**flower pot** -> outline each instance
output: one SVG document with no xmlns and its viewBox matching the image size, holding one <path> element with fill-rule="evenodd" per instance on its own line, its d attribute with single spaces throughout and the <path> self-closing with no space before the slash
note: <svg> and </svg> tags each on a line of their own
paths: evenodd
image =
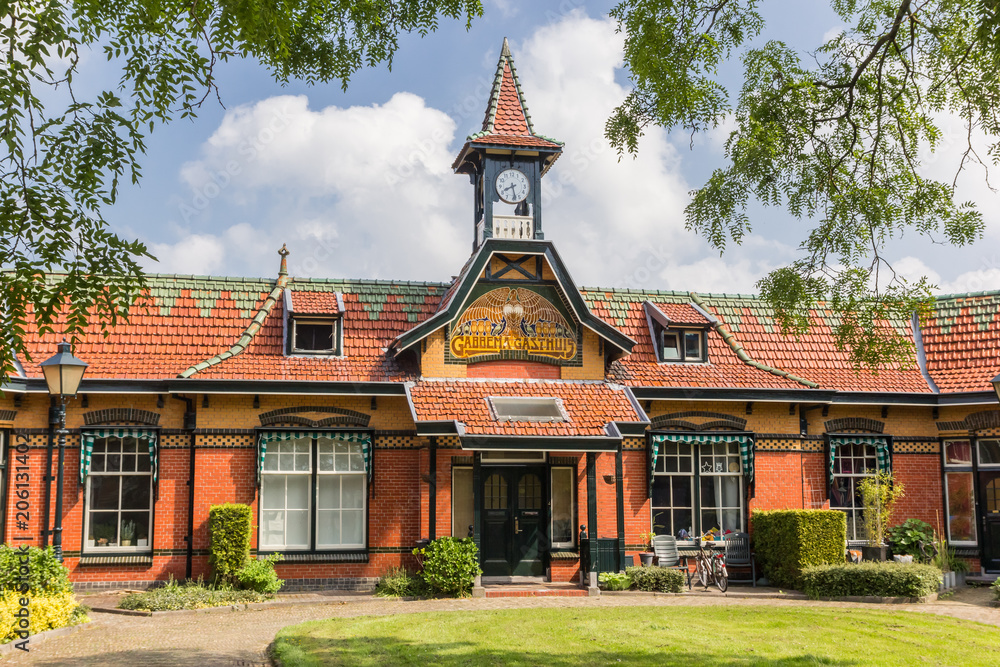
<svg viewBox="0 0 1000 667">
<path fill-rule="evenodd" d="M 121 546 L 126 547 L 130 547 L 132 543 L 131 540 L 129 540 L 123 539 L 121 542 Z"/>
<path fill-rule="evenodd" d="M 887 558 L 888 548 L 887 544 L 875 547 L 869 546 L 862 546 L 861 548 L 863 560 L 868 561 L 886 561 Z"/>
<path fill-rule="evenodd" d="M 966 573 L 962 572 L 955 572 L 955 586 L 958 588 L 964 588 L 966 584 Z"/>
<path fill-rule="evenodd" d="M 652 566 L 654 562 L 655 554 L 653 553 L 647 552 L 640 554 L 641 564 L 644 566 Z"/>
</svg>

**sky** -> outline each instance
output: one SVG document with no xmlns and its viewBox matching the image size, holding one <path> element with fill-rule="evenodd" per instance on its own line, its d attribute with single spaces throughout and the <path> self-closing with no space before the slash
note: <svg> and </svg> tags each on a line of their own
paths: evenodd
<svg viewBox="0 0 1000 667">
<path fill-rule="evenodd" d="M 471 184 L 450 169 L 467 135 L 480 129 L 503 38 L 508 37 L 535 130 L 565 142 L 564 154 L 543 180 L 546 203 L 542 225 L 579 285 L 749 293 L 764 274 L 795 259 L 809 221 L 797 221 L 781 210 L 754 205 L 749 211 L 754 233 L 722 255 L 683 224 L 688 195 L 723 164 L 724 129 L 697 137 L 692 149 L 689 136 L 651 128 L 642 139 L 638 156 L 620 159 L 603 136 L 604 121 L 629 92 L 627 73 L 622 66 L 622 38 L 607 15 L 611 2 L 485 0 L 485 14 L 467 31 L 461 22 L 443 21 L 436 34 L 404 37 L 391 72 L 384 67 L 359 71 L 345 92 L 337 83 L 312 86 L 297 82 L 279 86 L 262 66 L 251 61 L 228 62 L 217 71 L 223 104 L 206 103 L 199 117 L 158 128 L 149 139 L 140 185 L 127 187 L 104 215 L 118 234 L 144 241 L 158 260 L 144 264 L 149 272 L 274 277 L 278 267 L 277 249 L 287 243 L 290 273 L 299 277 L 448 281 L 468 259 L 473 237 Z M 978 202 L 988 222 L 985 237 L 973 246 L 957 250 L 915 235 L 891 243 L 888 255 L 903 276 L 927 275 L 942 293 L 1000 289 L 1000 254 L 994 251 L 1000 232 L 997 197 L 975 173 L 960 183 L 960 197 Z M 840 26 L 825 1 L 771 0 L 762 6 L 769 29 L 763 38 L 781 38 L 802 49 L 812 49 Z M 91 81 L 113 80 L 117 73 L 95 53 L 83 64 Z M 944 169 L 957 149 L 946 129 L 945 147 L 926 161 L 928 174 Z M 721 73 L 732 90 L 740 85 L 740 67 L 732 64 Z"/>
</svg>

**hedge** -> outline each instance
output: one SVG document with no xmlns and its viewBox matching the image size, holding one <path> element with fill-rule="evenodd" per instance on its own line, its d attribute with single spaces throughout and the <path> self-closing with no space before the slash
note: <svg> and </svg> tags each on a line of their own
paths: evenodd
<svg viewBox="0 0 1000 667">
<path fill-rule="evenodd" d="M 49 630 L 84 623 L 89 621 L 82 607 L 77 603 L 71 592 L 62 592 L 37 595 L 31 594 L 26 597 L 28 604 L 28 616 L 17 616 L 23 614 L 21 605 L 22 595 L 14 591 L 5 591 L 0 597 L 0 643 L 6 643 L 25 638 L 20 633 L 26 630 L 31 636 Z M 21 626 L 22 620 L 27 620 L 28 628 Z"/>
<path fill-rule="evenodd" d="M 771 511 L 756 511 L 752 513 L 753 547 L 762 572 L 773 585 L 794 588 L 802 587 L 801 575 L 804 569 L 810 566 L 844 563 L 845 558 L 846 536 L 846 514 L 837 510 L 775 510 Z"/>
<path fill-rule="evenodd" d="M 679 593 L 683 592 L 686 579 L 684 574 L 681 570 L 654 566 L 650 567 L 634 566 L 626 568 L 625 572 L 631 579 L 635 588 L 641 591 L 649 591 L 671 593 Z"/>
<path fill-rule="evenodd" d="M 210 564 L 214 573 L 215 581 L 234 584 L 237 572 L 245 565 L 249 558 L 252 526 L 252 511 L 249 505 L 227 503 L 211 506 L 209 521 L 210 543 Z"/>
<path fill-rule="evenodd" d="M 57 560 L 52 546 L 43 549 L 36 547 L 27 547 L 28 576 L 26 583 L 32 596 L 72 593 L 73 589 L 68 577 L 68 569 Z M 22 562 L 21 556 L 26 552 L 21 548 L 3 544 L 0 548 L 0 591 L 20 591 L 22 582 L 20 574 Z"/>
<path fill-rule="evenodd" d="M 483 573 L 478 564 L 478 549 L 474 541 L 470 538 L 441 537 L 429 543 L 426 547 L 413 550 L 413 554 L 419 557 L 422 562 L 422 579 L 438 594 L 464 597 L 470 593 L 475 583 L 475 577 Z"/>
<path fill-rule="evenodd" d="M 942 572 L 936 567 L 917 563 L 873 562 L 864 562 L 859 564 L 824 565 L 806 568 L 802 573 L 803 591 L 811 597 L 877 596 L 882 597 L 923 597 L 938 591 Z"/>
</svg>

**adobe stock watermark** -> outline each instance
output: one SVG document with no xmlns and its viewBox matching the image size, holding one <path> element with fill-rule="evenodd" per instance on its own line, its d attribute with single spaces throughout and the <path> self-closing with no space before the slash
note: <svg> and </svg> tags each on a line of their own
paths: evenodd
<svg viewBox="0 0 1000 667">
<path fill-rule="evenodd" d="M 256 134 L 241 141 L 237 148 L 238 159 L 230 159 L 221 169 L 213 170 L 205 181 L 195 188 L 190 200 L 179 205 L 179 212 L 185 223 L 190 223 L 192 218 L 207 209 L 212 201 L 221 195 L 245 169 L 250 164 L 258 158 L 262 150 L 280 136 L 290 126 L 290 118 L 286 108 L 280 108 Z"/>
<path fill-rule="evenodd" d="M 30 464 L 29 455 L 30 451 L 28 434 L 19 433 L 16 437 L 15 453 L 13 466 L 14 490 L 15 528 L 22 533 L 28 532 L 31 519 Z M 13 613 L 13 631 L 19 641 L 15 643 L 15 648 L 29 652 L 30 622 L 31 615 L 30 602 L 31 563 L 29 546 L 22 543 L 16 550 L 17 566 L 17 578 L 16 591 L 19 595 L 17 611 Z M 33 539 L 28 535 L 20 534 L 14 536 L 13 540 L 27 542 Z"/>
<path fill-rule="evenodd" d="M 661 272 L 667 267 L 671 254 L 661 245 L 656 246 L 648 245 L 644 253 L 639 256 L 631 266 L 631 272 L 624 276 L 612 286 L 616 289 L 638 289 L 646 287 L 652 278 L 658 278 Z"/>
</svg>

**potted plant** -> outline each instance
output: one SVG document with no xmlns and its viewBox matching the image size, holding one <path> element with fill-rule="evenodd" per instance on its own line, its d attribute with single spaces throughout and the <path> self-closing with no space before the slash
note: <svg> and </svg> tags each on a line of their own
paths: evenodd
<svg viewBox="0 0 1000 667">
<path fill-rule="evenodd" d="M 863 514 L 863 524 L 867 544 L 861 547 L 864 560 L 884 561 L 887 559 L 888 546 L 886 540 L 896 503 L 906 494 L 903 485 L 894 481 L 892 473 L 888 471 L 879 471 L 874 474 L 866 477 L 858 484 L 857 488 L 862 500 Z"/>
<path fill-rule="evenodd" d="M 656 534 L 652 531 L 640 534 L 647 551 L 640 554 L 641 564 L 644 566 L 653 566 L 655 554 L 652 542 Z"/>
<path fill-rule="evenodd" d="M 132 521 L 127 521 L 123 523 L 121 530 L 121 546 L 128 547 L 132 545 L 132 541 L 135 535 L 135 523 Z"/>
</svg>

